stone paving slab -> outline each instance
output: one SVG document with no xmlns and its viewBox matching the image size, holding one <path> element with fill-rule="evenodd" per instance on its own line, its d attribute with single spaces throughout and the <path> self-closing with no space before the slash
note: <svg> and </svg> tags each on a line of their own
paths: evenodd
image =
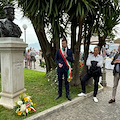
<svg viewBox="0 0 120 120">
<path fill-rule="evenodd" d="M 104 89 L 104 91 L 98 94 L 99 103 L 97 103 L 93 102 L 92 97 L 90 97 L 81 101 L 77 102 L 76 103 L 76 104 L 70 106 L 65 109 L 62 109 L 62 111 L 56 112 L 55 113 L 50 115 L 43 119 L 44 120 L 120 120 L 120 97 L 118 97 L 116 103 L 110 104 L 108 104 L 109 98 L 110 100 L 111 91 L 112 89 L 108 87 Z"/>
</svg>

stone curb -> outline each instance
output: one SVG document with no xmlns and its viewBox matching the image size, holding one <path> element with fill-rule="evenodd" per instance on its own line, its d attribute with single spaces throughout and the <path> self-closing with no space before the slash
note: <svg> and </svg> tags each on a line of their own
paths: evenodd
<svg viewBox="0 0 120 120">
<path fill-rule="evenodd" d="M 73 105 L 80 101 L 81 101 L 92 96 L 93 94 L 93 92 L 91 92 L 87 94 L 87 97 L 77 97 L 73 99 L 71 100 L 73 101 L 68 101 L 61 104 L 55 106 L 46 110 L 36 114 L 32 116 L 25 119 L 23 120 L 41 120 L 45 118 L 47 116 L 48 116 L 53 113 L 58 112 L 61 110 Z M 104 87 L 99 84 L 99 85 L 102 87 L 98 89 L 98 93 L 102 92 L 103 88 Z"/>
</svg>

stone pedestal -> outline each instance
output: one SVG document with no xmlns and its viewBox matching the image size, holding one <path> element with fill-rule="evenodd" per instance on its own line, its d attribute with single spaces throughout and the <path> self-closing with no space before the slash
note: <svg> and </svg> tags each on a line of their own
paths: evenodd
<svg viewBox="0 0 120 120">
<path fill-rule="evenodd" d="M 19 99 L 20 93 L 24 93 L 26 91 L 24 87 L 24 68 L 23 64 L 24 58 L 23 54 L 25 49 L 27 46 L 27 44 L 23 42 L 23 40 L 19 38 L 7 37 L 3 37 L 5 38 L 0 38 L 0 43 L 1 61 L 1 87 L 2 89 L 0 95 L 1 96 L 0 101 L 0 105 L 2 105 L 7 108 L 12 109 L 14 109 L 13 108 L 15 104 Z"/>
</svg>

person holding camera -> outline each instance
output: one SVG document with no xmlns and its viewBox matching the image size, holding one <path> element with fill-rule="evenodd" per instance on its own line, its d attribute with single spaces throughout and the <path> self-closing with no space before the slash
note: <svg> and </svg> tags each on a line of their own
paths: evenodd
<svg viewBox="0 0 120 120">
<path fill-rule="evenodd" d="M 94 87 L 93 100 L 94 102 L 98 102 L 98 100 L 96 96 L 98 91 L 98 86 L 99 78 L 102 74 L 101 72 L 101 68 L 103 64 L 103 57 L 99 55 L 100 51 L 99 47 L 95 47 L 94 49 L 94 53 L 89 55 L 87 59 L 86 65 L 88 66 L 88 70 L 84 77 L 81 79 L 82 92 L 79 94 L 78 95 L 79 97 L 84 96 L 86 96 L 86 81 L 88 81 L 92 76 L 94 80 Z"/>
<path fill-rule="evenodd" d="M 120 77 L 120 49 L 120 44 L 118 47 L 118 51 L 119 53 L 115 53 L 117 54 L 115 55 L 112 62 L 111 63 L 113 66 L 114 64 L 113 74 L 114 78 L 112 92 L 112 99 L 109 100 L 109 103 L 114 103 L 115 101 L 117 89 Z"/>
</svg>

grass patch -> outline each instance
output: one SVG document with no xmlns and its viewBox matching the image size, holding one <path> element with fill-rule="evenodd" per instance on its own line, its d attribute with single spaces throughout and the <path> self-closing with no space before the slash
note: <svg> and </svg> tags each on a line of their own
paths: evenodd
<svg viewBox="0 0 120 120">
<path fill-rule="evenodd" d="M 31 97 L 32 95 L 33 102 L 37 105 L 35 106 L 36 112 L 27 116 L 28 117 L 42 111 L 64 102 L 68 100 L 66 99 L 65 94 L 65 89 L 63 86 L 63 95 L 60 99 L 56 100 L 55 99 L 56 95 L 57 97 L 57 92 L 58 88 L 54 86 L 52 86 L 52 81 L 49 81 L 49 83 L 47 77 L 46 79 L 46 74 L 43 72 L 35 71 L 26 69 L 24 70 L 25 82 L 25 88 L 27 89 L 26 93 L 28 93 Z M 0 106 L 0 120 L 20 120 L 26 118 L 26 116 L 17 116 L 13 110 L 5 109 L 4 107 Z M 81 90 L 80 87 L 71 87 L 70 85 L 70 95 L 72 99 L 77 96 L 78 93 L 82 91 Z M 88 88 L 87 86 L 87 93 L 93 91 L 93 86 L 89 86 Z M 1 75 L 0 77 L 0 92 L 1 90 Z"/>
</svg>

